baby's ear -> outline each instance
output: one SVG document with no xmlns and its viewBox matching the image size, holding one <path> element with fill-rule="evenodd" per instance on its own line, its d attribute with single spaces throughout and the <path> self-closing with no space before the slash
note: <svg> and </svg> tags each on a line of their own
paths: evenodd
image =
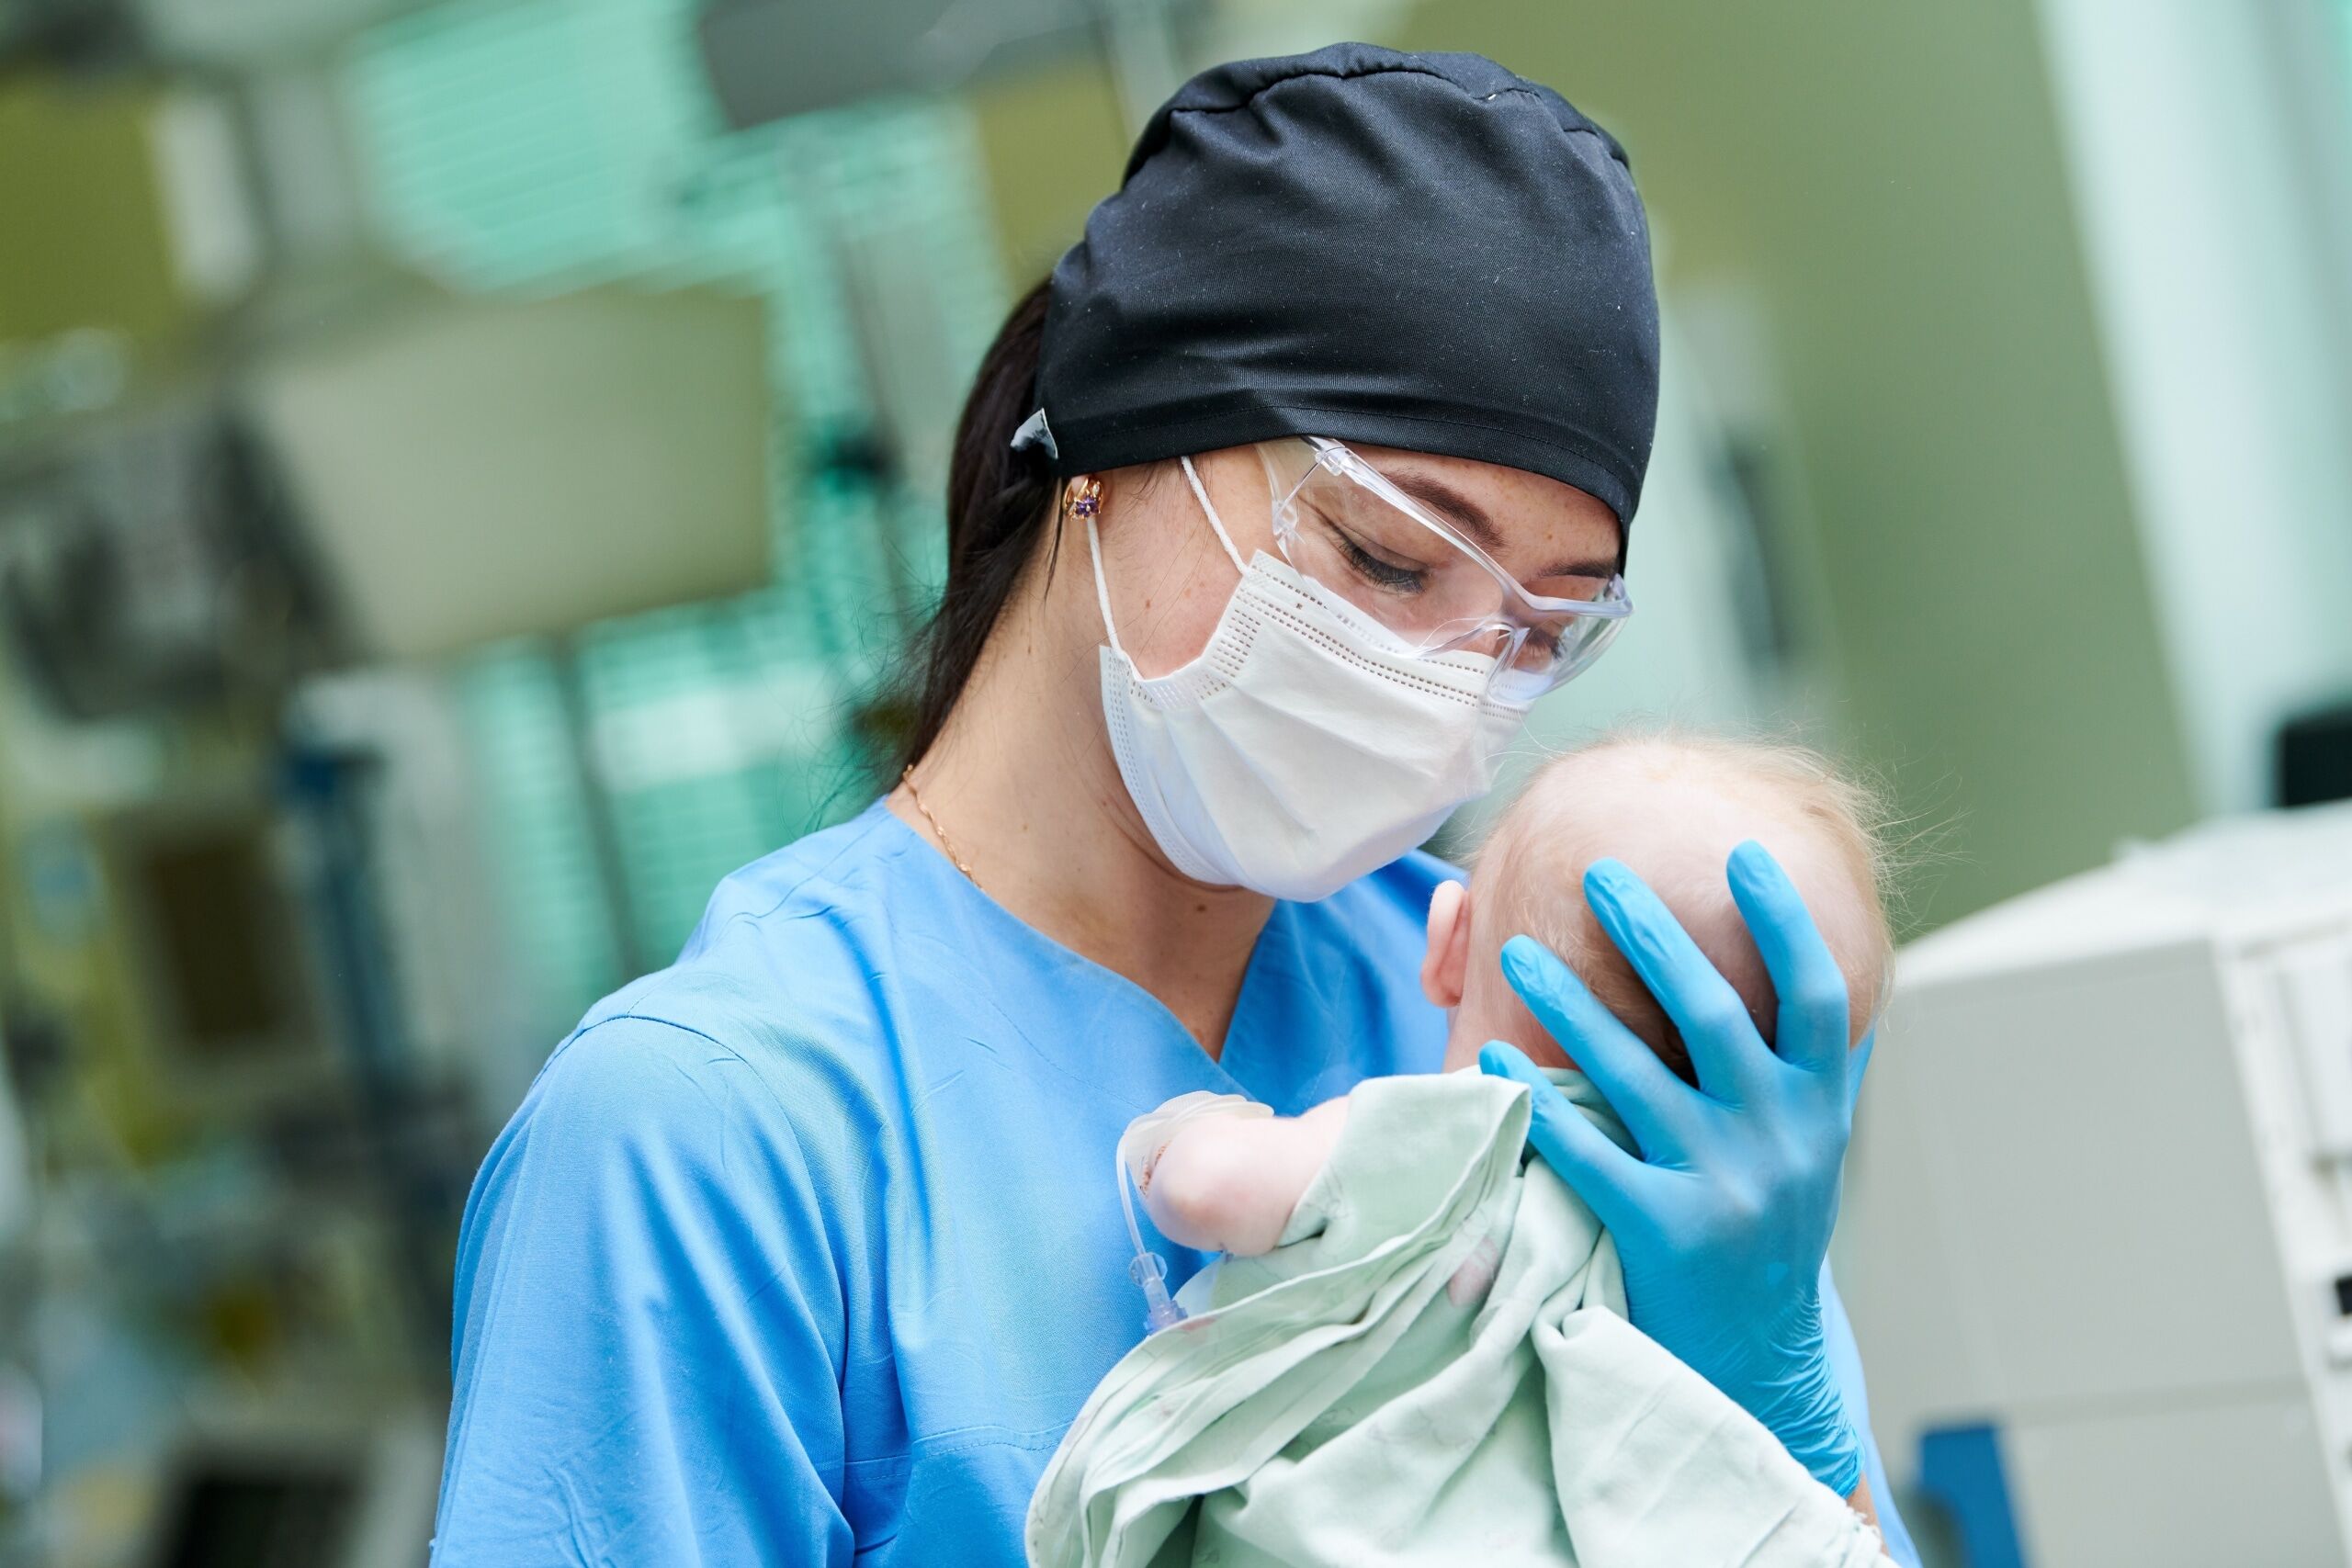
<svg viewBox="0 0 2352 1568">
<path fill-rule="evenodd" d="M 1437 1007 L 1451 1009 L 1460 1006 L 1464 990 L 1470 923 L 1466 890 L 1462 883 L 1449 880 L 1441 884 L 1433 893 L 1428 915 L 1428 944 L 1420 978 L 1426 997 Z"/>
</svg>

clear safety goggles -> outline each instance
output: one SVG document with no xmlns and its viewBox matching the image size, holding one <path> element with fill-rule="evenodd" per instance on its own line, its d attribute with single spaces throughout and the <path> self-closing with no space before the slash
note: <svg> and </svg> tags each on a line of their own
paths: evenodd
<svg viewBox="0 0 2352 1568">
<path fill-rule="evenodd" d="M 1342 598 L 1393 634 L 1407 651 L 1423 657 L 1464 650 L 1494 658 L 1517 695 L 1529 700 L 1578 674 L 1597 660 L 1633 609 L 1622 575 L 1553 580 L 1565 592 L 1543 595 L 1530 591 L 1443 516 L 1396 486 L 1364 459 L 1336 441 L 1317 436 L 1272 440 L 1256 446 L 1271 486 L 1276 542 L 1289 566 Z"/>
</svg>

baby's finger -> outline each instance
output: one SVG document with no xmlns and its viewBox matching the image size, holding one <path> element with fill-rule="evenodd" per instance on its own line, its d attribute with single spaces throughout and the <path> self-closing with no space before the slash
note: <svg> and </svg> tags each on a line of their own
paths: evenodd
<svg viewBox="0 0 2352 1568">
<path fill-rule="evenodd" d="M 1635 1221 L 1645 1209 L 1638 1193 L 1645 1166 L 1610 1139 L 1516 1048 L 1494 1041 L 1480 1050 L 1481 1071 L 1525 1084 L 1532 1093 L 1528 1145 L 1582 1199 L 1607 1229 L 1621 1230 Z"/>
<path fill-rule="evenodd" d="M 1599 923 L 1678 1028 L 1690 1053 L 1701 1088 L 1714 1098 L 1738 1104 L 1767 1078 L 1769 1054 L 1741 998 L 1648 886 L 1620 862 L 1607 858 L 1591 863 L 1583 880 L 1587 900 Z"/>
<path fill-rule="evenodd" d="M 1543 944 L 1521 934 L 1505 943 L 1499 959 L 1506 978 L 1535 1018 L 1587 1077 L 1590 1077 L 1630 1132 L 1645 1158 L 1679 1159 L 1687 1147 L 1692 1089 L 1668 1068 L 1653 1050 L 1597 999 L 1572 969 Z"/>
<path fill-rule="evenodd" d="M 1847 981 L 1792 881 L 1762 844 L 1748 840 L 1733 850 L 1726 870 L 1730 887 L 1774 985 L 1778 1004 L 1775 1049 L 1783 1059 L 1822 1073 L 1849 1068 L 1845 1056 L 1849 1029 L 1849 999 Z"/>
</svg>

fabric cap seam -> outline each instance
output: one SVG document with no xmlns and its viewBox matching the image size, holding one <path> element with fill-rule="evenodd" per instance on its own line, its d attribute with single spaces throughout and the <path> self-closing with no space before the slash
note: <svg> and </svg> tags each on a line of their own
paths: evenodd
<svg viewBox="0 0 2352 1568">
<path fill-rule="evenodd" d="M 1170 103 L 1165 112 L 1170 120 L 1177 114 L 1228 114 L 1250 108 L 1258 97 L 1287 84 L 1311 78 L 1347 81 L 1388 74 L 1419 76 L 1444 84 L 1473 103 L 1481 103 L 1507 94 L 1531 98 L 1544 107 L 1561 133 L 1589 135 L 1601 141 L 1612 160 L 1631 175 L 1630 162 L 1614 138 L 1589 120 L 1574 125 L 1560 121 L 1550 101 L 1528 86 L 1506 87 L 1482 97 L 1444 73 L 1414 62 L 1400 60 L 1349 70 L 1324 68 L 1297 70 L 1255 87 L 1244 97 L 1234 103 L 1189 105 Z M 1167 145 L 1164 134 L 1148 151 L 1131 162 L 1122 184 Z"/>
</svg>

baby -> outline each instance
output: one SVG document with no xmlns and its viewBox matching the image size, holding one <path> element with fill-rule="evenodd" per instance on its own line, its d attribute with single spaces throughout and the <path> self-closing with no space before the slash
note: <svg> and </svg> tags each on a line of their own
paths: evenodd
<svg viewBox="0 0 2352 1568">
<path fill-rule="evenodd" d="M 1729 891 L 1724 868 L 1731 849 L 1750 838 L 1764 843 L 1790 875 L 1849 981 L 1853 1042 L 1858 1042 L 1877 1012 L 1893 951 L 1881 897 L 1873 799 L 1809 750 L 1673 733 L 1618 735 L 1555 759 L 1538 772 L 1487 839 L 1469 887 L 1446 882 L 1432 897 L 1421 983 L 1430 1001 L 1452 1011 L 1444 1068 L 1475 1067 L 1480 1047 L 1497 1039 L 1518 1047 L 1540 1068 L 1574 1066 L 1503 979 L 1498 951 L 1514 933 L 1531 935 L 1561 954 L 1598 998 L 1688 1081 L 1693 1077 L 1690 1055 L 1672 1022 L 1599 925 L 1580 893 L 1584 871 L 1593 860 L 1613 855 L 1646 882 L 1740 995 L 1768 1043 L 1776 1016 L 1771 981 Z M 1351 1100 L 1343 1096 L 1293 1118 L 1204 1117 L 1181 1123 L 1163 1145 L 1136 1150 L 1137 1184 L 1156 1224 L 1173 1242 L 1245 1257 L 1270 1251 L 1346 1126 Z"/>
<path fill-rule="evenodd" d="M 1872 1021 L 1891 963 L 1870 795 L 1796 748 L 1664 734 L 1613 736 L 1545 765 L 1493 829 L 1469 885 L 1443 884 L 1431 900 L 1422 985 L 1453 1015 L 1443 1073 L 1377 1078 L 1294 1118 L 1230 1097 L 1184 1096 L 1134 1123 L 1121 1147 L 1153 1222 L 1171 1241 L 1226 1254 L 1178 1296 L 1191 1315 L 1145 1337 L 1101 1382 L 1062 1441 L 1032 1501 L 1026 1543 L 1035 1568 L 1164 1568 L 1178 1563 L 1549 1564 L 1589 1568 L 1882 1564 L 1876 1533 L 1724 1395 L 1629 1325 L 1614 1247 L 1588 1207 L 1542 1162 L 1524 1159 L 1527 1090 L 1475 1068 L 1479 1047 L 1498 1039 L 1522 1049 L 1609 1136 L 1630 1142 L 1603 1100 L 1517 998 L 1498 966 L 1503 942 L 1522 932 L 1553 947 L 1614 1014 L 1687 1078 L 1691 1062 L 1671 1022 L 1600 929 L 1580 892 L 1587 865 L 1614 855 L 1649 884 L 1739 994 L 1769 1042 L 1776 1015 L 1770 977 L 1727 888 L 1725 860 L 1739 842 L 1758 840 L 1788 871 L 1849 981 L 1854 1040 Z"/>
</svg>

